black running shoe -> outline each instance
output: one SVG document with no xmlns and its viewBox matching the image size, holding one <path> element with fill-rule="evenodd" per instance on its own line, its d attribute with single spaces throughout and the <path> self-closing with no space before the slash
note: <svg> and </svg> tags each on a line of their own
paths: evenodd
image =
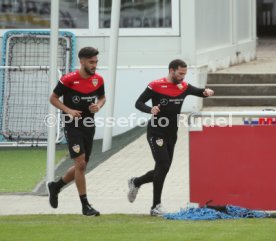
<svg viewBox="0 0 276 241">
<path fill-rule="evenodd" d="M 49 197 L 49 202 L 52 208 L 57 208 L 58 206 L 58 197 L 59 189 L 58 191 L 55 187 L 55 183 L 53 182 L 48 182 L 47 185 Z"/>
<path fill-rule="evenodd" d="M 82 211 L 83 215 L 90 216 L 99 216 L 100 214 L 100 212 L 96 210 L 89 204 L 88 204 L 84 206 L 83 207 Z"/>
</svg>

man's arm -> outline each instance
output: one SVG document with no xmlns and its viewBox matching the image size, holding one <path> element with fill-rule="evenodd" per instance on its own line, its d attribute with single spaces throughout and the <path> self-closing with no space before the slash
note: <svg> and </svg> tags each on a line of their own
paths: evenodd
<svg viewBox="0 0 276 241">
<path fill-rule="evenodd" d="M 207 97 L 212 96 L 214 95 L 214 91 L 212 89 L 206 88 L 203 93 L 203 95 Z"/>
<path fill-rule="evenodd" d="M 106 97 L 104 96 L 100 96 L 102 97 L 99 97 L 96 103 L 92 103 L 89 107 L 89 111 L 92 113 L 95 113 L 99 111 L 104 105 L 106 101 Z"/>
<path fill-rule="evenodd" d="M 150 113 L 154 115 L 157 115 L 160 111 L 160 105 L 151 107 L 146 105 L 145 103 L 152 98 L 153 94 L 152 90 L 151 90 L 148 88 L 146 88 L 146 89 L 139 97 L 136 102 L 135 107 L 139 110 L 146 113 Z"/>
<path fill-rule="evenodd" d="M 59 100 L 60 97 L 56 94 L 53 92 L 50 97 L 50 99 L 49 99 L 51 104 L 57 108 L 61 110 L 67 114 L 71 115 L 73 117 L 81 117 L 81 113 L 83 112 L 76 110 L 74 110 L 69 108 L 65 105 Z"/>
<path fill-rule="evenodd" d="M 198 88 L 190 84 L 188 86 L 188 95 L 194 95 L 200 97 L 208 97 L 214 95 L 214 91 L 208 88 L 204 89 L 202 88 Z"/>
</svg>

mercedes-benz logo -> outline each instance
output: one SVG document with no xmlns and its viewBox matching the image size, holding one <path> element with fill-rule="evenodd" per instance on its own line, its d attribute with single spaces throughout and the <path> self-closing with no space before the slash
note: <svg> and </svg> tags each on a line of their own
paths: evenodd
<svg viewBox="0 0 276 241">
<path fill-rule="evenodd" d="M 75 104 L 80 102 L 80 97 L 78 96 L 73 96 L 72 101 L 74 102 L 72 103 L 76 103 Z"/>
<path fill-rule="evenodd" d="M 160 100 L 160 104 L 163 106 L 167 105 L 168 104 L 168 100 L 164 98 Z"/>
</svg>

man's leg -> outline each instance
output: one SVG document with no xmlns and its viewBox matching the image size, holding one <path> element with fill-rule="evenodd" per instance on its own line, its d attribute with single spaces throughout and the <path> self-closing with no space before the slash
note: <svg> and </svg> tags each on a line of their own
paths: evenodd
<svg viewBox="0 0 276 241">
<path fill-rule="evenodd" d="M 83 214 L 89 216 L 98 216 L 99 212 L 92 208 L 87 199 L 86 190 L 86 185 L 85 172 L 88 159 L 84 153 L 86 153 L 87 145 L 86 139 L 82 136 L 87 133 L 84 133 L 80 130 L 76 129 L 70 129 L 64 132 L 67 140 L 68 147 L 71 157 L 74 161 L 74 166 L 70 167 L 66 172 L 62 178 L 57 182 L 52 182 L 48 184 L 48 187 L 50 195 L 50 203 L 52 207 L 56 208 L 58 204 L 58 194 L 63 186 L 72 181 L 75 180 L 77 188 L 80 198 L 82 205 Z M 93 140 L 93 133 L 91 132 L 89 136 L 91 141 Z M 92 148 L 92 144 L 89 151 L 90 154 Z"/>
<path fill-rule="evenodd" d="M 86 182 L 85 173 L 87 164 L 89 160 L 90 155 L 92 151 L 93 143 L 93 139 L 95 131 L 95 128 L 92 129 L 88 129 L 86 130 L 82 133 L 84 152 L 84 154 L 74 159 L 75 161 L 75 180 L 76 184 L 79 194 L 82 205 L 82 209 L 83 215 L 92 216 L 98 216 L 101 214 L 91 206 L 88 201 L 86 191 Z"/>
<path fill-rule="evenodd" d="M 75 166 L 71 166 L 66 172 L 65 175 L 56 182 L 51 182 L 47 183 L 47 186 L 49 194 L 49 201 L 52 208 L 57 208 L 58 206 L 58 195 L 62 187 L 74 180 L 74 178 Z"/>
<path fill-rule="evenodd" d="M 168 143 L 166 139 L 161 137 L 154 136 L 148 135 L 148 139 L 149 143 L 155 163 L 153 182 L 153 204 L 151 210 L 151 215 L 157 216 L 159 215 L 163 215 L 165 212 L 162 207 L 161 204 L 161 198 L 164 182 L 171 165 L 171 153 L 169 153 Z"/>
<path fill-rule="evenodd" d="M 139 177 L 133 177 L 128 180 L 128 185 L 129 189 L 128 194 L 128 199 L 130 203 L 134 202 L 138 193 L 140 187 L 144 184 L 148 183 L 153 182 L 154 170 L 152 170 Z"/>
<path fill-rule="evenodd" d="M 63 182 L 67 184 L 74 180 L 75 178 L 75 166 L 73 166 L 68 169 L 67 170 L 63 177 L 61 178 Z"/>
<path fill-rule="evenodd" d="M 129 191 L 128 192 L 128 199 L 131 203 L 135 201 L 136 197 L 140 187 L 144 184 L 148 183 L 153 182 L 154 176 L 154 170 L 150 170 L 152 171 L 149 171 L 143 175 L 139 177 L 133 177 L 128 180 Z M 149 134 L 147 134 L 147 138 L 149 142 Z M 150 145 L 151 149 L 153 148 Z"/>
<path fill-rule="evenodd" d="M 154 174 L 154 170 L 152 170 L 139 177 L 133 177 L 128 180 L 128 185 L 129 189 L 127 197 L 128 197 L 129 202 L 134 202 L 138 193 L 140 187 L 144 184 L 148 183 L 153 182 Z"/>
<path fill-rule="evenodd" d="M 134 179 L 134 183 L 136 187 L 139 187 L 144 184 L 148 183 L 153 182 L 154 174 L 154 170 L 152 170 L 143 175 L 139 177 L 137 177 Z"/>
<path fill-rule="evenodd" d="M 51 182 L 47 183 L 47 186 L 49 194 L 49 200 L 51 207 L 56 208 L 58 207 L 58 195 L 62 187 L 74 180 L 75 172 L 75 165 L 74 165 L 67 170 L 63 177 L 62 177 L 56 182 Z M 83 147 L 83 143 L 80 130 L 79 130 L 75 128 L 65 128 L 64 132 L 66 139 L 70 156 L 73 159 L 78 156 L 82 153 L 84 153 Z"/>
<path fill-rule="evenodd" d="M 173 153 L 173 149 L 169 148 L 168 150 L 167 142 L 163 138 L 154 136 L 148 134 L 147 136 L 148 142 L 152 152 L 153 157 L 155 161 L 155 168 L 142 176 L 129 179 L 129 187 L 128 198 L 130 202 L 134 202 L 136 198 L 139 189 L 141 185 L 148 183 L 153 182 L 153 204 L 152 209 L 161 203 L 161 196 L 164 183 L 166 175 L 169 170 L 171 164 Z"/>
<path fill-rule="evenodd" d="M 75 158 L 74 159 L 75 164 L 74 169 L 74 175 L 75 181 L 77 188 L 78 192 L 80 196 L 86 194 L 86 186 L 85 173 L 87 162 L 86 164 L 85 158 L 85 154 L 81 154 L 81 155 Z"/>
<path fill-rule="evenodd" d="M 86 185 L 85 171 L 86 169 L 87 163 L 85 160 L 85 154 L 83 154 L 76 158 L 74 158 L 75 164 L 75 173 L 74 178 L 75 176 L 75 181 L 79 195 L 82 206 L 82 211 L 83 215 L 90 216 L 99 216 L 100 214 L 99 212 L 92 207 L 89 203 L 87 198 Z"/>
</svg>

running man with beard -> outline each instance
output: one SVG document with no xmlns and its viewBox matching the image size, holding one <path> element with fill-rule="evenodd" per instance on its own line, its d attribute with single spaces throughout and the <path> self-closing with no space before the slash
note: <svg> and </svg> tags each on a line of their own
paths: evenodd
<svg viewBox="0 0 276 241">
<path fill-rule="evenodd" d="M 151 216 L 162 216 L 165 212 L 161 204 L 161 196 L 164 182 L 172 162 L 175 144 L 177 139 L 178 121 L 178 117 L 181 111 L 181 108 L 186 96 L 191 95 L 202 97 L 208 97 L 213 95 L 214 91 L 210 89 L 203 89 L 195 87 L 185 82 L 184 79 L 187 72 L 187 66 L 184 61 L 177 59 L 170 62 L 168 76 L 151 82 L 146 89 L 140 96 L 136 102 L 136 108 L 143 112 L 152 114 L 152 117 L 148 124 L 147 131 L 147 138 L 155 163 L 154 169 L 139 177 L 133 177 L 128 180 L 129 191 L 128 194 L 128 199 L 130 202 L 134 202 L 139 189 L 144 184 L 153 182 L 153 203 L 150 212 Z M 152 107 L 145 104 L 148 100 L 152 100 Z"/>
<path fill-rule="evenodd" d="M 55 88 L 50 98 L 50 103 L 59 109 L 63 111 L 65 126 L 64 130 L 67 141 L 69 152 L 71 157 L 74 161 L 74 165 L 67 170 L 63 177 L 62 177 L 56 182 L 51 182 L 47 183 L 49 194 L 49 200 L 51 207 L 56 208 L 58 207 L 58 195 L 61 190 L 61 188 L 72 181 L 75 181 L 82 206 L 82 214 L 88 216 L 98 216 L 101 214 L 91 206 L 87 198 L 85 172 L 86 168 L 92 149 L 94 133 L 95 133 L 94 114 L 98 112 L 104 104 L 106 99 L 105 97 L 104 82 L 103 78 L 95 72 L 98 62 L 98 50 L 91 47 L 85 47 L 80 50 L 78 55 L 81 65 L 80 69 L 63 76 Z M 59 97 L 63 97 L 63 102 L 60 101 Z"/>
</svg>

